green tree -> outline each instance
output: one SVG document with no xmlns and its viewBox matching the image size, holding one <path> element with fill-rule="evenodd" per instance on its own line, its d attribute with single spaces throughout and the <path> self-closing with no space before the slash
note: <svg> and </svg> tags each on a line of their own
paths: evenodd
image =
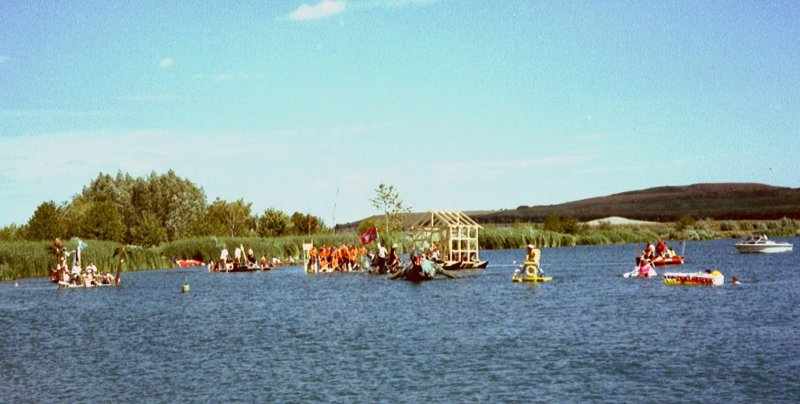
<svg viewBox="0 0 800 404">
<path fill-rule="evenodd" d="M 683 231 L 691 228 L 695 225 L 696 221 L 691 215 L 685 215 L 681 217 L 680 217 L 678 221 L 676 223 L 676 229 L 680 231 Z"/>
<path fill-rule="evenodd" d="M 123 217 L 115 203 L 110 201 L 97 203 L 95 202 L 90 203 L 83 220 L 82 232 L 78 235 L 85 238 L 92 238 L 100 240 L 123 242 L 124 230 Z"/>
<path fill-rule="evenodd" d="M 384 213 L 385 217 L 385 226 L 383 232 L 388 233 L 397 230 L 402 230 L 404 214 L 410 212 L 411 208 L 404 205 L 399 193 L 393 185 L 387 185 L 382 183 L 375 189 L 376 197 L 370 200 L 373 206 Z"/>
<path fill-rule="evenodd" d="M 251 217 L 251 203 L 245 203 L 242 198 L 230 203 L 218 198 L 208 207 L 208 212 L 206 218 L 210 223 L 215 232 L 214 235 L 225 235 L 231 237 L 237 237 L 248 236 L 253 226 L 254 221 Z M 221 229 L 223 233 L 217 233 Z"/>
<path fill-rule="evenodd" d="M 543 230 L 550 231 L 560 233 L 564 233 L 564 226 L 560 217 L 555 215 L 548 215 L 545 219 L 543 226 Z"/>
<path fill-rule="evenodd" d="M 157 246 L 166 240 L 166 231 L 159 219 L 153 212 L 144 212 L 141 216 L 137 225 L 131 229 L 132 243 L 146 247 Z"/>
<path fill-rule="evenodd" d="M 291 230 L 292 222 L 291 218 L 284 212 L 274 208 L 268 208 L 257 220 L 257 230 L 260 237 L 274 237 L 286 235 Z"/>
<path fill-rule="evenodd" d="M 63 211 L 52 200 L 39 205 L 30 219 L 27 224 L 26 232 L 26 238 L 30 240 L 51 240 L 59 237 L 63 237 L 66 229 Z"/>
<path fill-rule="evenodd" d="M 292 225 L 296 234 L 314 234 L 322 232 L 325 228 L 324 223 L 321 218 L 310 214 L 303 214 L 298 212 L 294 212 L 291 217 Z"/>
</svg>

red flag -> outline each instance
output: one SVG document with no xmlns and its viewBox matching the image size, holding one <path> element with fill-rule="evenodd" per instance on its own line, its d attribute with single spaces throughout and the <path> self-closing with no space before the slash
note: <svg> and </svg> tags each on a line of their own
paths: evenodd
<svg viewBox="0 0 800 404">
<path fill-rule="evenodd" d="M 366 245 L 378 238 L 378 234 L 377 229 L 375 226 L 373 226 L 362 233 L 359 238 L 362 245 Z"/>
</svg>

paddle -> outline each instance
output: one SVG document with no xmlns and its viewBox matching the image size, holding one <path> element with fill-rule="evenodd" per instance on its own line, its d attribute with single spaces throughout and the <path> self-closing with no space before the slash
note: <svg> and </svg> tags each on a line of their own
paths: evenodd
<svg viewBox="0 0 800 404">
<path fill-rule="evenodd" d="M 123 247 L 121 247 L 119 255 L 120 255 L 117 271 L 115 279 L 115 283 L 116 285 L 120 285 L 120 276 L 121 278 L 122 267 L 126 252 L 124 245 Z"/>
</svg>

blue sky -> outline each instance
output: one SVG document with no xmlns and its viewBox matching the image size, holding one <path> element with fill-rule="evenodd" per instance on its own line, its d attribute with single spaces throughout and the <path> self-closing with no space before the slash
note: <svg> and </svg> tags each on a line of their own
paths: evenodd
<svg viewBox="0 0 800 404">
<path fill-rule="evenodd" d="M 483 210 L 562 202 L 656 186 L 714 182 L 755 182 L 800 188 L 797 160 L 800 146 L 800 2 L 730 2 L 587 2 L 389 0 L 206 2 L 134 1 L 0 2 L 0 225 L 26 223 L 40 202 L 69 200 L 100 173 L 140 175 L 171 170 L 203 187 L 209 200 L 245 198 L 259 214 L 269 207 L 318 215 L 329 224 L 348 222 L 377 213 L 369 201 L 379 183 L 395 184 L 406 204 L 418 211 L 433 209 Z"/>
</svg>

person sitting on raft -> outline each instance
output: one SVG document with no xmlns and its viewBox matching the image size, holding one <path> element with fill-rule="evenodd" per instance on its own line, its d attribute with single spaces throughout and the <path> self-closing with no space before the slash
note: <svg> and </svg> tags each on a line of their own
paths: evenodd
<svg viewBox="0 0 800 404">
<path fill-rule="evenodd" d="M 80 265 L 80 261 L 76 260 L 72 268 L 70 281 L 74 284 L 80 284 L 82 281 L 82 277 L 81 275 L 82 269 Z"/>
<path fill-rule="evenodd" d="M 652 268 L 648 260 L 643 259 L 639 261 L 639 265 L 637 268 L 637 276 L 642 277 L 648 277 L 650 272 Z"/>
<path fill-rule="evenodd" d="M 401 265 L 401 262 L 399 257 L 397 254 L 398 245 L 397 244 L 393 244 L 389 253 L 389 255 L 387 259 L 387 264 L 386 264 L 388 268 L 393 268 Z"/>
<path fill-rule="evenodd" d="M 247 258 L 248 262 L 251 266 L 255 266 L 256 262 L 256 258 L 252 249 L 253 248 L 248 248 L 247 254 Z"/>
<path fill-rule="evenodd" d="M 540 276 L 543 276 L 543 271 L 540 266 L 539 262 L 541 254 L 540 250 L 535 248 L 534 244 L 528 244 L 525 259 L 525 263 L 519 266 L 517 270 L 515 270 L 515 275 L 519 275 L 524 269 L 527 265 L 531 265 L 536 269 L 536 273 Z"/>
<path fill-rule="evenodd" d="M 644 260 L 650 260 L 654 258 L 654 247 L 652 243 L 648 242 L 644 250 L 641 258 Z"/>
</svg>

